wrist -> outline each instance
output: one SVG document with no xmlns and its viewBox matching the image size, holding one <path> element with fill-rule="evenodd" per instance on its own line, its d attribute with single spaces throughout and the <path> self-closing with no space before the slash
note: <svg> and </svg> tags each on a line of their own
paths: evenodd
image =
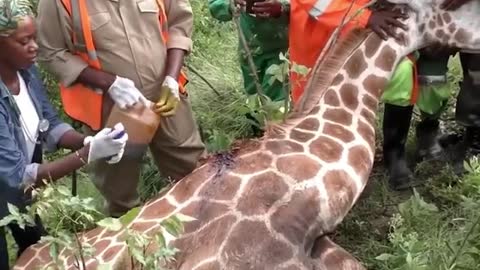
<svg viewBox="0 0 480 270">
<path fill-rule="evenodd" d="M 86 145 L 77 151 L 76 150 L 77 156 L 85 165 L 88 163 L 88 159 L 89 155 L 90 145 Z"/>
</svg>

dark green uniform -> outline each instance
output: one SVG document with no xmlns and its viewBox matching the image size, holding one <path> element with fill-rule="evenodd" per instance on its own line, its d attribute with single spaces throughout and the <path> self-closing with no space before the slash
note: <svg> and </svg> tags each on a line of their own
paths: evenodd
<svg viewBox="0 0 480 270">
<path fill-rule="evenodd" d="M 276 80 L 271 86 L 269 82 L 271 76 L 266 74 L 266 70 L 273 64 L 281 64 L 279 57 L 280 53 L 286 53 L 288 49 L 288 15 L 283 15 L 278 18 L 258 18 L 242 12 L 240 19 L 241 30 L 246 38 L 253 55 L 253 60 L 255 64 L 262 87 L 266 95 L 274 101 L 284 100 L 285 96 L 285 92 L 281 83 Z M 253 76 L 248 64 L 245 52 L 239 43 L 239 56 L 243 77 L 245 90 L 249 96 L 257 93 Z M 232 14 L 229 0 L 209 0 L 209 10 L 213 17 L 221 21 L 228 21 L 232 19 Z"/>
</svg>

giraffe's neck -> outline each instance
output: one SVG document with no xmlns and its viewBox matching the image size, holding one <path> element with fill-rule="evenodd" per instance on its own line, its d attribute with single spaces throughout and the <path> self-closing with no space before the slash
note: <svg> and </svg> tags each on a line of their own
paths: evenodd
<svg viewBox="0 0 480 270">
<path fill-rule="evenodd" d="M 394 40 L 382 41 L 375 35 L 369 35 L 350 55 L 346 60 L 331 84 L 320 98 L 318 103 L 309 114 L 300 122 L 307 121 L 319 123 L 317 134 L 309 143 L 312 154 L 317 156 L 321 160 L 322 168 L 315 180 L 322 197 L 326 198 L 327 203 L 323 203 L 320 213 L 321 221 L 309 228 L 318 232 L 324 232 L 332 230 L 341 221 L 351 208 L 365 187 L 374 161 L 375 143 L 375 131 L 376 117 L 378 104 L 384 89 L 392 76 L 397 64 L 411 49 L 398 43 Z M 306 132 L 297 127 L 292 128 L 292 132 Z M 315 239 L 308 239 L 308 245 Z"/>
</svg>

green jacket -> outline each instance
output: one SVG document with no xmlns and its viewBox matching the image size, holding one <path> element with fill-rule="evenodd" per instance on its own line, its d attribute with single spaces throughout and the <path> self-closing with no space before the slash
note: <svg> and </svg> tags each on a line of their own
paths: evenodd
<svg viewBox="0 0 480 270">
<path fill-rule="evenodd" d="M 240 16 L 240 23 L 241 29 L 252 51 L 253 56 L 262 55 L 274 52 L 275 53 L 281 51 L 285 52 L 288 48 L 288 30 L 289 16 L 283 15 L 279 18 L 271 18 L 267 19 L 261 18 L 257 18 L 243 12 Z M 230 0 L 209 0 L 208 4 L 211 15 L 219 21 L 228 21 L 232 20 L 232 13 L 230 7 Z M 241 44 L 240 46 L 240 51 L 243 51 Z"/>
</svg>

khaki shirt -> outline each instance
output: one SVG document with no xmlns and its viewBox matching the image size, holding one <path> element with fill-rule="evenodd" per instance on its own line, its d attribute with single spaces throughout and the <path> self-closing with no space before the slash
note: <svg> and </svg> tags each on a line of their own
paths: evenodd
<svg viewBox="0 0 480 270">
<path fill-rule="evenodd" d="M 191 37 L 193 25 L 193 16 L 191 7 L 188 0 L 164 0 L 168 21 L 169 39 L 166 47 L 162 40 L 159 19 L 159 8 L 156 0 L 86 0 L 89 14 L 92 33 L 98 57 L 104 71 L 131 79 L 147 98 L 153 99 L 158 96 L 159 86 L 163 82 L 167 57 L 167 49 L 174 48 L 183 49 L 190 53 L 192 44 Z M 39 51 L 39 62 L 58 77 L 61 82 L 68 86 L 75 82 L 80 73 L 88 64 L 79 57 L 72 54 L 73 46 L 71 35 L 71 19 L 60 0 L 43 0 L 39 3 L 37 20 Z"/>
</svg>

